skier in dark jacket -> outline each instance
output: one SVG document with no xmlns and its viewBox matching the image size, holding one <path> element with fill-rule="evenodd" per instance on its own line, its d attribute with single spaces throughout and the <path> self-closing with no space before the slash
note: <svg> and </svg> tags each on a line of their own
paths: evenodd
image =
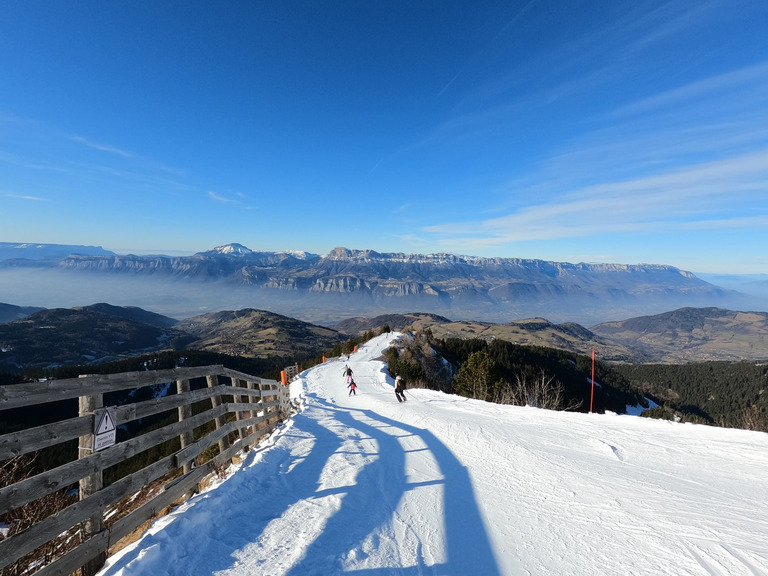
<svg viewBox="0 0 768 576">
<path fill-rule="evenodd" d="M 404 391 L 406 387 L 404 379 L 398 374 L 395 379 L 395 393 L 399 402 L 407 401 L 405 396 Z"/>
<path fill-rule="evenodd" d="M 344 375 L 348 384 L 352 379 L 353 370 L 347 365 L 345 365 L 345 368 L 343 372 L 343 377 Z"/>
</svg>

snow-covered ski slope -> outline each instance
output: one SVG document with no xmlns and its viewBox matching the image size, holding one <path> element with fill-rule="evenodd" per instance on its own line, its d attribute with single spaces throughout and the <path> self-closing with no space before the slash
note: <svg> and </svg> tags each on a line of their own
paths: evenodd
<svg viewBox="0 0 768 576">
<path fill-rule="evenodd" d="M 565 413 L 490 404 L 426 390 L 407 390 L 408 402 L 399 405 L 380 356 L 395 334 L 376 337 L 347 361 L 359 386 L 356 397 L 349 397 L 342 373 L 347 360 L 333 360 L 305 372 L 292 385 L 292 394 L 304 398 L 302 411 L 245 459 L 224 482 L 190 500 L 173 514 L 158 520 L 139 542 L 109 560 L 103 575 L 313 575 L 402 576 L 589 575 L 768 575 L 768 434 L 643 419 L 633 416 Z"/>
</svg>

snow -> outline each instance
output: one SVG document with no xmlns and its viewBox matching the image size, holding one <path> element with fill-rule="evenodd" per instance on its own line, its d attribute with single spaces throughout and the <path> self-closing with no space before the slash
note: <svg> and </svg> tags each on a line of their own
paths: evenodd
<svg viewBox="0 0 768 576">
<path fill-rule="evenodd" d="M 651 399 L 647 397 L 643 397 L 648 407 L 639 404 L 635 406 L 627 405 L 625 410 L 627 414 L 637 416 L 641 415 L 643 411 L 647 409 L 651 409 L 659 407 L 659 405 Z"/>
<path fill-rule="evenodd" d="M 226 479 L 157 521 L 139 541 L 110 559 L 100 575 L 270 575 L 445 576 L 641 574 L 660 575 L 768 575 L 768 434 L 646 419 L 626 415 L 566 413 L 491 404 L 426 390 L 407 390 L 408 402 L 399 405 L 380 355 L 397 333 L 376 337 L 349 358 L 330 361 L 304 372 L 291 385 L 291 395 L 301 401 L 301 411 L 246 457 Z M 353 369 L 358 394 L 349 398 L 342 372 L 346 363 Z"/>
<path fill-rule="evenodd" d="M 231 243 L 229 244 L 215 247 L 212 251 L 221 254 L 234 255 L 238 255 L 240 256 L 250 254 L 254 251 L 240 244 L 236 243 Z"/>
</svg>

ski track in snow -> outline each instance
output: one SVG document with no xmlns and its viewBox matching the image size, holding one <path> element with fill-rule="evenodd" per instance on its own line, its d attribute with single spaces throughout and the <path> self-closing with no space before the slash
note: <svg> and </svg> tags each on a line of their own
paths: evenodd
<svg viewBox="0 0 768 576">
<path fill-rule="evenodd" d="M 305 372 L 291 386 L 293 396 L 301 399 L 302 410 L 257 448 L 216 487 L 194 497 L 169 516 L 156 521 L 140 541 L 110 559 L 102 576 L 222 575 L 482 576 L 536 574 L 768 575 L 768 434 L 646 420 L 631 416 L 574 414 L 489 404 L 425 390 L 407 390 L 408 401 L 399 405 L 380 355 L 394 334 L 377 337 L 346 360 L 332 360 Z M 358 395 L 349 397 L 342 371 L 346 363 L 353 369 Z"/>
</svg>

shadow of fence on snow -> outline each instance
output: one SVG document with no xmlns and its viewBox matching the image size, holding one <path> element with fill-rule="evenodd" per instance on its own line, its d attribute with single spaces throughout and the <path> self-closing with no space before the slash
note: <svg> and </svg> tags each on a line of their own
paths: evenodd
<svg viewBox="0 0 768 576">
<path fill-rule="evenodd" d="M 304 576 L 308 574 L 349 574 L 355 576 L 423 575 L 458 576 L 477 574 L 496 576 L 500 574 L 476 500 L 468 471 L 442 442 L 429 431 L 405 424 L 364 409 L 342 409 L 312 394 L 312 402 L 306 411 L 319 411 L 319 417 L 302 412 L 293 417 L 293 427 L 283 433 L 282 437 L 292 437 L 293 448 L 277 445 L 267 449 L 260 461 L 251 467 L 250 459 L 262 451 L 255 450 L 240 470 L 227 480 L 228 489 L 207 492 L 165 527 L 162 533 L 146 535 L 139 549 L 132 551 L 108 568 L 104 575 L 115 574 L 143 555 L 140 549 L 165 549 L 162 565 L 168 574 L 210 574 L 231 569 L 241 574 L 246 565 L 257 572 Z M 428 564 L 431 554 L 417 545 L 417 561 L 379 568 L 344 570 L 350 550 L 361 550 L 363 544 L 378 528 L 392 523 L 395 513 L 408 491 L 442 484 L 442 510 L 421 510 L 422 514 L 442 514 L 446 556 L 443 562 Z M 286 518 L 301 512 L 308 514 L 303 524 L 318 524 L 318 518 L 310 518 L 313 508 L 312 502 L 335 494 L 341 496 L 339 509 L 324 523 L 304 531 L 297 525 L 296 541 L 274 541 L 285 532 L 270 533 L 270 522 L 297 522 Z M 349 485 L 324 488 L 324 472 L 332 459 L 348 450 L 350 432 L 358 446 L 375 445 L 377 450 L 354 448 L 367 462 L 357 470 Z M 425 482 L 409 482 L 406 467 L 407 450 L 400 441 L 414 436 L 434 458 L 443 477 Z M 279 565 L 261 564 L 250 566 L 247 548 L 257 545 L 284 549 Z M 183 538 L 186 550 L 197 550 L 195 554 L 171 559 L 175 551 L 164 547 Z M 191 532 L 185 526 L 188 522 L 196 526 Z M 310 533 L 316 535 L 310 543 L 306 540 Z M 199 513 L 198 520 L 185 515 Z"/>
<path fill-rule="evenodd" d="M 346 492 L 341 508 L 329 521 L 325 529 L 313 543 L 307 555 L 286 574 L 293 576 L 305 575 L 321 568 L 328 568 L 329 553 L 337 551 L 335 558 L 340 560 L 343 553 L 357 546 L 377 527 L 390 521 L 394 512 L 407 491 L 420 488 L 425 484 L 408 482 L 405 467 L 406 452 L 398 440 L 404 435 L 412 435 L 420 439 L 435 459 L 444 478 L 428 484 L 443 484 L 443 512 L 447 557 L 443 564 L 425 566 L 419 549 L 419 564 L 410 567 L 398 566 L 396 572 L 404 576 L 434 573 L 446 576 L 465 576 L 469 574 L 496 576 L 500 574 L 476 500 L 468 471 L 442 442 L 429 431 L 390 419 L 369 410 L 339 409 L 319 398 L 314 398 L 324 409 L 332 412 L 337 421 L 375 440 L 379 449 L 379 458 L 365 466 L 357 476 L 355 485 L 341 489 Z M 351 570 L 343 573 L 358 576 L 383 576 L 392 574 L 392 566 L 378 569 Z M 441 511 L 423 510 L 424 515 Z M 379 502 L 369 502 L 370 498 L 377 498 Z"/>
</svg>

